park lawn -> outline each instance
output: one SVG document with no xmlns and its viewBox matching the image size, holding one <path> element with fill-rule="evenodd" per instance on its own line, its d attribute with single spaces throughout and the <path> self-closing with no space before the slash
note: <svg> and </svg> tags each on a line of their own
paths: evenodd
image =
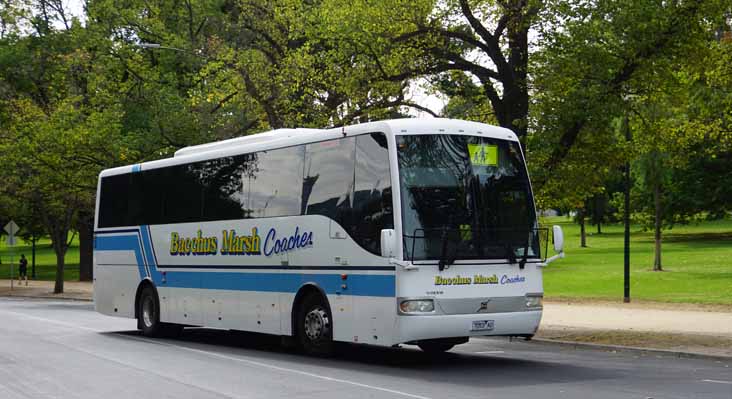
<svg viewBox="0 0 732 399">
<path fill-rule="evenodd" d="M 56 274 L 56 256 L 49 239 L 41 239 L 36 246 L 36 280 L 47 280 L 51 281 L 55 280 Z M 79 253 L 78 240 L 75 239 L 66 254 L 66 261 L 64 273 L 64 280 L 69 281 L 79 281 Z M 17 279 L 18 271 L 18 261 L 20 254 L 24 254 L 28 260 L 28 276 L 31 277 L 31 245 L 19 240 L 19 244 L 13 248 L 14 256 L 13 276 Z M 0 279 L 6 279 L 10 277 L 10 259 L 11 251 L 5 244 L 4 238 L 0 243 Z"/>
<path fill-rule="evenodd" d="M 632 300 L 680 303 L 732 305 L 732 220 L 721 220 L 673 227 L 663 233 L 662 258 L 663 272 L 653 272 L 654 247 L 653 232 L 642 232 L 638 226 L 632 226 L 631 233 L 630 278 L 630 294 Z M 580 298 L 619 301 L 623 299 L 623 226 L 619 224 L 602 226 L 602 234 L 597 235 L 595 226 L 587 226 L 587 248 L 580 248 L 579 226 L 564 217 L 544 219 L 545 225 L 560 224 L 564 230 L 566 258 L 556 261 L 545 269 L 544 280 L 545 295 L 549 299 L 573 299 Z"/>
<path fill-rule="evenodd" d="M 643 232 L 635 225 L 631 230 L 631 299 L 636 300 L 676 303 L 713 304 L 732 305 L 732 220 L 724 220 L 675 227 L 671 230 L 665 231 L 662 256 L 664 272 L 653 272 L 653 232 Z M 593 234 L 596 230 L 594 226 L 588 226 L 587 248 L 580 248 L 579 226 L 563 217 L 543 219 L 545 225 L 559 224 L 564 228 L 566 257 L 555 262 L 546 268 L 544 274 L 545 294 L 548 299 L 595 299 L 621 301 L 623 296 L 623 226 L 618 224 L 603 225 L 601 235 Z M 36 280 L 55 280 L 55 255 L 48 240 L 42 240 L 37 246 Z M 76 281 L 79 276 L 79 260 L 78 241 L 74 241 L 66 256 L 65 280 Z M 0 241 L 0 278 L 9 278 L 9 249 Z M 15 248 L 15 272 L 17 277 L 17 258 L 21 252 L 30 257 L 30 245 L 23 244 Z"/>
</svg>

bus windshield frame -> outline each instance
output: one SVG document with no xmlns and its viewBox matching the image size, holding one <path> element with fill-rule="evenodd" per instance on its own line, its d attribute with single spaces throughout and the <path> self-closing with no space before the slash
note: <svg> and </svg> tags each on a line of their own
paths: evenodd
<svg viewBox="0 0 732 399">
<path fill-rule="evenodd" d="M 541 259 L 543 253 L 540 243 L 541 230 L 538 226 L 533 196 L 521 148 L 519 142 L 480 136 L 448 134 L 397 135 L 397 159 L 401 199 L 401 216 L 404 259 L 412 261 L 438 261 L 449 264 L 456 261 L 495 260 L 507 260 L 512 264 L 519 258 L 524 264 L 527 259 Z"/>
</svg>

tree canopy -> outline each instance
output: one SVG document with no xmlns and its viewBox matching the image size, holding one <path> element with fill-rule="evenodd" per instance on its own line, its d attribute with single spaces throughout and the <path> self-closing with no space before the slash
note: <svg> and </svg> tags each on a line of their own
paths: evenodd
<svg viewBox="0 0 732 399">
<path fill-rule="evenodd" d="M 721 0 L 672 1 L 638 0 L 545 1 L 533 0 L 383 0 L 379 1 L 223 0 L 101 0 L 84 3 L 84 16 L 72 16 L 64 2 L 53 0 L 1 0 L 0 9 L 0 162 L 7 166 L 0 173 L 0 210 L 10 216 L 36 215 L 51 237 L 63 272 L 63 256 L 72 232 L 87 231 L 81 239 L 89 241 L 93 211 L 97 175 L 102 169 L 170 156 L 179 147 L 285 127 L 323 127 L 405 116 L 414 111 L 497 124 L 515 131 L 524 144 L 540 208 L 586 209 L 597 195 L 609 197 L 621 164 L 632 162 L 636 212 L 666 226 L 700 215 L 721 217 L 731 210 L 729 161 L 732 153 L 732 33 L 729 4 Z M 448 100 L 445 109 L 431 110 L 410 94 L 417 83 Z M 626 128 L 632 133 L 632 141 L 625 141 Z"/>
</svg>

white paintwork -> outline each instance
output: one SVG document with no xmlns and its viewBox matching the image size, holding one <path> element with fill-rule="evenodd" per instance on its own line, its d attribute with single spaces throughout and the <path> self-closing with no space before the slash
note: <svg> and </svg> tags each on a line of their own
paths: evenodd
<svg viewBox="0 0 732 399">
<path fill-rule="evenodd" d="M 559 253 L 563 252 L 563 246 L 564 242 L 563 233 L 561 226 L 555 225 L 554 225 L 552 231 L 553 229 L 554 244 L 553 246 L 555 251 Z"/>
<path fill-rule="evenodd" d="M 534 334 L 541 318 L 541 311 L 493 314 L 410 316 L 398 316 L 397 297 L 421 297 L 458 298 L 512 296 L 543 292 L 541 270 L 537 264 L 528 263 L 524 269 L 494 261 L 458 262 L 440 273 L 435 262 L 425 262 L 413 267 L 402 259 L 402 239 L 394 240 L 393 258 L 382 257 L 365 251 L 350 238 L 340 225 L 322 216 L 298 216 L 152 226 L 150 230 L 157 263 L 172 275 L 177 272 L 198 273 L 254 273 L 301 274 L 305 275 L 334 274 L 395 275 L 394 297 L 350 295 L 349 288 L 327 295 L 333 318 L 334 340 L 387 346 L 422 339 L 476 335 L 507 335 Z M 134 167 L 144 170 L 220 157 L 377 132 L 385 133 L 389 147 L 395 237 L 402 237 L 401 206 L 396 150 L 396 135 L 447 134 L 473 135 L 514 141 L 518 138 L 507 129 L 471 122 L 441 119 L 404 119 L 369 123 L 331 129 L 284 129 L 181 149 L 171 158 L 106 170 L 99 177 L 131 172 Z M 287 335 L 293 334 L 291 321 L 295 292 L 186 288 L 171 287 L 161 282 L 157 287 L 161 304 L 161 321 Z M 195 237 L 200 229 L 202 236 L 221 237 L 223 230 L 246 234 L 256 227 L 262 240 L 272 227 L 282 234 L 291 234 L 297 226 L 313 232 L 313 246 L 271 256 L 171 255 L 171 233 L 184 237 Z M 133 318 L 135 294 L 141 279 L 133 251 L 97 251 L 94 256 L 95 270 L 95 307 L 100 313 Z M 496 275 L 499 280 L 496 284 L 435 286 L 435 278 L 473 277 L 478 274 L 489 276 Z M 298 266 L 331 266 L 333 270 L 230 269 L 241 265 L 255 265 L 259 267 Z M 495 320 L 495 330 L 489 333 L 471 333 L 469 329 L 472 320 Z M 394 271 L 368 271 L 338 270 L 339 266 L 392 266 Z M 503 276 L 523 278 L 520 282 L 503 284 L 499 281 Z M 112 229 L 96 228 L 98 235 Z M 137 225 L 120 229 L 138 229 Z M 98 187 L 97 204 L 98 210 L 100 186 Z M 310 282 L 303 276 L 303 285 Z"/>
<path fill-rule="evenodd" d="M 396 256 L 396 235 L 393 229 L 382 229 L 380 238 L 381 256 L 389 258 Z"/>
<path fill-rule="evenodd" d="M 542 315 L 541 311 L 525 312 L 461 315 L 425 316 L 399 316 L 397 320 L 395 341 L 400 342 L 448 337 L 481 336 L 495 336 L 525 334 L 534 334 L 538 328 Z M 479 320 L 494 320 L 495 330 L 488 332 L 480 331 L 476 332 L 470 331 L 473 321 Z"/>
</svg>

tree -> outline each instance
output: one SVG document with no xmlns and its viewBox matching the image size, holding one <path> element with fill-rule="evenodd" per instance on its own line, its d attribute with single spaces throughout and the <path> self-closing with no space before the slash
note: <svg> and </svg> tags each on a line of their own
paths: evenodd
<svg viewBox="0 0 732 399">
<path fill-rule="evenodd" d="M 7 167 L 1 172 L 6 183 L 0 190 L 18 203 L 32 205 L 50 237 L 57 260 L 57 270 L 55 292 L 62 292 L 66 252 L 73 236 L 71 229 L 78 223 L 80 211 L 93 209 L 97 173 L 104 166 L 119 162 L 129 151 L 123 150 L 129 142 L 121 132 L 121 109 L 115 98 L 118 87 L 111 86 L 102 78 L 111 72 L 97 54 L 89 50 L 90 37 L 80 23 L 68 21 L 60 5 L 42 1 L 32 4 L 40 10 L 39 15 L 25 14 L 25 21 L 35 29 L 26 35 L 8 35 L 0 49 L 0 72 L 3 96 L 0 102 L 0 120 L 5 128 L 0 139 L 0 159 Z M 54 20 L 62 20 L 64 29 L 54 28 Z"/>
<path fill-rule="evenodd" d="M 648 74 L 644 82 L 635 84 L 639 94 L 631 97 L 629 103 L 632 107 L 631 127 L 634 132 L 634 145 L 639 156 L 634 163 L 636 182 L 634 189 L 634 218 L 646 228 L 654 231 L 655 251 L 653 270 L 662 271 L 662 231 L 679 223 L 686 223 L 705 213 L 709 215 L 724 215 L 731 205 L 732 198 L 724 194 L 727 173 L 711 173 L 718 157 L 726 158 L 732 143 L 727 114 L 723 111 L 725 102 L 729 101 L 730 85 L 716 81 L 718 62 L 725 54 L 725 44 L 714 39 L 713 32 L 709 30 L 705 41 L 700 42 L 687 57 L 667 63 L 658 63 L 652 74 Z"/>
<path fill-rule="evenodd" d="M 626 111 L 626 99 L 637 92 L 659 67 L 667 68 L 673 62 L 684 62 L 696 48 L 707 43 L 709 36 L 708 21 L 718 19 L 727 8 L 723 2 L 713 1 L 669 2 L 616 0 L 576 3 L 554 2 L 548 4 L 546 9 L 558 12 L 546 13 L 539 30 L 543 45 L 534 58 L 535 63 L 537 98 L 536 126 L 532 133 L 540 145 L 533 148 L 543 151 L 540 157 L 541 166 L 534 175 L 536 184 L 541 187 L 552 179 L 575 147 L 580 146 L 582 136 L 604 131 L 612 119 L 622 117 Z"/>
<path fill-rule="evenodd" d="M 475 98 L 474 91 L 478 90 L 483 99 L 492 109 L 489 115 L 482 113 L 475 118 L 482 121 L 495 120 L 502 126 L 510 128 L 522 138 L 526 135 L 528 126 L 529 90 L 527 82 L 529 50 L 528 32 L 537 19 L 541 8 L 541 2 L 528 0 L 486 1 L 452 0 L 444 2 L 426 1 L 385 1 L 378 4 L 360 0 L 345 5 L 341 2 L 323 1 L 323 7 L 329 11 L 328 23 L 320 25 L 325 36 L 332 37 L 339 43 L 347 43 L 347 52 L 375 66 L 375 79 L 385 82 L 402 82 L 423 77 L 429 79 L 438 87 L 454 80 L 463 84 L 448 85 L 454 94 L 466 99 Z"/>
</svg>

